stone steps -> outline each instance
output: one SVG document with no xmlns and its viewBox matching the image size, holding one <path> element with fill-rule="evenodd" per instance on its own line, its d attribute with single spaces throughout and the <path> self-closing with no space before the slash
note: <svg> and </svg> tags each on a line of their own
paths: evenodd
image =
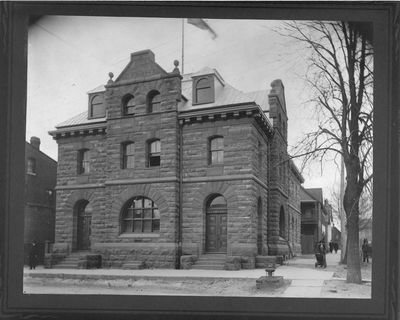
<svg viewBox="0 0 400 320">
<path fill-rule="evenodd" d="M 200 256 L 193 266 L 192 265 L 192 269 L 216 270 L 224 270 L 225 267 L 226 255 L 222 254 L 205 254 L 201 256 Z"/>
<path fill-rule="evenodd" d="M 70 254 L 70 255 L 66 257 L 57 264 L 52 267 L 54 268 L 73 269 L 78 269 L 79 267 L 79 262 L 81 259 L 83 257 L 91 253 L 89 252 L 83 252 L 79 251 L 81 252 L 74 252 Z"/>
<path fill-rule="evenodd" d="M 129 262 L 125 262 L 122 266 L 122 269 L 131 270 L 135 270 L 144 269 L 144 266 L 143 262 L 139 261 L 127 261 Z"/>
</svg>

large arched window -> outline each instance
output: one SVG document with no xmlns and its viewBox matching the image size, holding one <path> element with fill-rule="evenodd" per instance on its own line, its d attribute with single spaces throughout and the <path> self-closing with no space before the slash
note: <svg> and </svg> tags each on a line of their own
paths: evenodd
<svg viewBox="0 0 400 320">
<path fill-rule="evenodd" d="M 159 92 L 155 90 L 153 90 L 148 94 L 147 99 L 147 112 L 150 113 L 160 111 L 161 97 Z"/>
<path fill-rule="evenodd" d="M 223 137 L 212 137 L 209 141 L 209 164 L 222 164 L 224 159 L 224 141 Z"/>
<path fill-rule="evenodd" d="M 134 96 L 130 94 L 128 94 L 123 97 L 122 102 L 123 114 L 126 115 L 133 115 L 135 112 L 135 105 Z"/>
<path fill-rule="evenodd" d="M 150 233 L 159 232 L 160 228 L 160 213 L 158 208 L 154 201 L 148 198 L 139 196 L 131 198 L 124 206 L 121 214 L 120 227 L 120 234 L 135 233 Z"/>
<path fill-rule="evenodd" d="M 92 98 L 90 108 L 90 118 L 100 118 L 105 116 L 105 106 L 102 97 L 99 95 L 97 95 Z"/>
<path fill-rule="evenodd" d="M 129 142 L 122 143 L 122 166 L 121 164 L 122 169 L 133 168 L 134 168 L 134 149 L 135 145 L 133 142 L 129 141 Z"/>
<path fill-rule="evenodd" d="M 286 238 L 286 229 L 285 214 L 283 206 L 282 205 L 280 209 L 279 220 L 279 236 L 283 238 Z"/>
<path fill-rule="evenodd" d="M 158 140 L 153 140 L 148 143 L 148 153 L 147 157 L 148 161 L 148 167 L 151 167 L 160 166 L 160 165 L 161 145 L 160 140 L 156 139 Z"/>
</svg>

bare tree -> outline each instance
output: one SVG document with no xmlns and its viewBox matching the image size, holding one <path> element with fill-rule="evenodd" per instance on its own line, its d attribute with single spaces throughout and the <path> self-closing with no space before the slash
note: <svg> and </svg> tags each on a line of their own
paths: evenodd
<svg viewBox="0 0 400 320">
<path fill-rule="evenodd" d="M 342 157 L 344 162 L 346 174 L 346 185 L 343 200 L 343 206 L 346 214 L 348 238 L 347 273 L 347 282 L 356 283 L 361 283 L 361 274 L 359 250 L 359 230 L 360 198 L 364 189 L 371 183 L 372 175 L 372 142 L 373 134 L 372 130 L 373 110 L 372 96 L 373 92 L 373 48 L 364 25 L 356 23 L 312 21 L 314 22 L 291 22 L 285 24 L 283 33 L 288 36 L 306 45 L 309 50 L 306 80 L 310 88 L 311 102 L 319 117 L 318 122 L 318 127 L 305 135 L 292 153 L 294 157 L 302 157 L 303 166 L 313 160 L 323 161 L 328 157 Z"/>
</svg>

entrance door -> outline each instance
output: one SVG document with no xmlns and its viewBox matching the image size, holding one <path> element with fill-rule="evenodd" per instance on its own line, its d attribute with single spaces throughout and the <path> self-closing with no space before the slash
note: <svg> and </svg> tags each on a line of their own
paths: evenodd
<svg viewBox="0 0 400 320">
<path fill-rule="evenodd" d="M 91 223 L 92 215 L 91 205 L 87 202 L 83 202 L 78 204 L 77 221 L 77 250 L 89 250 L 90 248 Z"/>
<path fill-rule="evenodd" d="M 206 252 L 226 252 L 227 248 L 227 214 L 219 214 L 207 214 L 207 228 L 206 233 L 207 231 Z"/>
<path fill-rule="evenodd" d="M 225 198 L 221 196 L 214 196 L 211 200 L 207 206 L 206 217 L 206 252 L 219 253 L 225 253 L 227 250 L 227 210 Z"/>
</svg>

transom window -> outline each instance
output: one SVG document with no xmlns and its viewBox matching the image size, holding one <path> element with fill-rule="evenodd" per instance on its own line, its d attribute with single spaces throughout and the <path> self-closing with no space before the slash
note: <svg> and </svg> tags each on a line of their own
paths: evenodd
<svg viewBox="0 0 400 320">
<path fill-rule="evenodd" d="M 121 233 L 148 233 L 159 232 L 160 228 L 160 213 L 154 201 L 148 198 L 144 197 L 134 197 L 129 200 L 124 207 L 121 217 Z"/>
<path fill-rule="evenodd" d="M 27 165 L 27 173 L 30 174 L 36 174 L 36 160 L 33 158 L 28 158 Z"/>
<path fill-rule="evenodd" d="M 223 137 L 215 137 L 210 139 L 210 146 L 209 151 L 210 149 L 209 160 L 209 164 L 221 164 L 223 163 L 224 153 L 224 144 Z"/>
<path fill-rule="evenodd" d="M 133 142 L 127 142 L 122 145 L 122 167 L 123 169 L 130 168 L 134 168 L 134 148 L 135 146 Z"/>
<path fill-rule="evenodd" d="M 96 95 L 92 100 L 91 102 L 90 115 L 91 118 L 97 118 L 104 117 L 105 115 L 105 105 L 104 105 L 102 97 L 100 95 Z"/>
<path fill-rule="evenodd" d="M 214 102 L 214 88 L 213 81 L 212 77 L 203 77 L 199 79 L 194 81 L 193 99 L 193 103 L 196 104 L 201 104 Z"/>
<path fill-rule="evenodd" d="M 159 92 L 155 90 L 152 90 L 148 95 L 147 108 L 147 112 L 149 113 L 160 111 L 161 97 Z"/>
<path fill-rule="evenodd" d="M 135 112 L 135 105 L 134 96 L 130 94 L 127 94 L 123 99 L 123 111 L 124 115 L 133 115 Z"/>
<path fill-rule="evenodd" d="M 85 149 L 81 149 L 83 150 L 79 150 L 78 155 L 78 174 L 88 174 L 90 171 L 90 154 L 89 150 Z"/>
<path fill-rule="evenodd" d="M 153 141 L 149 143 L 148 150 L 149 151 L 148 156 L 148 165 L 149 167 L 160 166 L 160 165 L 161 145 L 160 140 L 153 140 Z"/>
</svg>

